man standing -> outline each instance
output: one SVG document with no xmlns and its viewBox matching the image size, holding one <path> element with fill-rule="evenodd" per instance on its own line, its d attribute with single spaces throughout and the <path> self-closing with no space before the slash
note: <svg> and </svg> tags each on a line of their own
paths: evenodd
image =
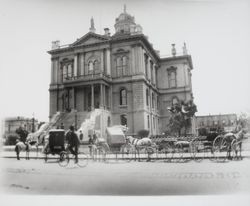
<svg viewBox="0 0 250 206">
<path fill-rule="evenodd" d="M 74 126 L 70 126 L 69 131 L 66 135 L 66 138 L 68 142 L 69 150 L 74 156 L 75 154 L 75 163 L 79 162 L 78 161 L 78 149 L 80 142 L 77 135 L 74 131 Z"/>
</svg>

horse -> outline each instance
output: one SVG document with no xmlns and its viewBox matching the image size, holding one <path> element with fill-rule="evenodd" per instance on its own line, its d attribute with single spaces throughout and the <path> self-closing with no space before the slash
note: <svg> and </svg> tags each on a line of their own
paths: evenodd
<svg viewBox="0 0 250 206">
<path fill-rule="evenodd" d="M 147 161 L 151 161 L 151 156 L 149 156 L 153 153 L 152 149 L 151 152 L 148 147 L 150 146 L 154 146 L 154 144 L 150 138 L 145 137 L 141 139 L 138 139 L 131 136 L 127 136 L 126 139 L 130 145 L 131 144 L 134 147 L 135 151 L 135 159 L 136 157 L 136 153 L 138 154 L 139 162 L 140 160 L 140 154 L 139 156 L 140 149 L 146 149 L 148 154 L 148 158 Z"/>
<path fill-rule="evenodd" d="M 27 142 L 23 142 L 19 140 L 17 140 L 17 142 L 15 146 L 15 150 L 17 158 L 17 160 L 21 160 L 20 159 L 19 155 L 21 151 L 25 151 L 26 152 L 26 156 L 25 159 L 27 160 L 31 159 L 29 157 L 29 153 L 31 148 L 31 144 L 30 146 L 29 142 L 25 141 Z"/>
<path fill-rule="evenodd" d="M 243 159 L 242 158 L 241 154 L 242 148 L 242 141 L 244 137 L 245 132 L 242 128 L 239 132 L 235 133 L 226 133 L 223 138 L 224 140 L 224 145 L 227 151 L 227 157 L 228 159 L 232 159 L 231 154 L 232 148 L 235 152 L 235 154 L 238 159 L 238 149 L 239 151 L 239 158 Z"/>
<path fill-rule="evenodd" d="M 106 159 L 106 155 L 110 150 L 110 148 L 108 144 L 104 138 L 100 138 L 96 136 L 97 137 L 93 140 L 93 144 L 89 145 L 90 151 L 90 156 L 91 156 L 93 160 L 97 160 L 97 156 L 99 153 L 99 157 L 101 155 L 104 161 Z"/>
</svg>

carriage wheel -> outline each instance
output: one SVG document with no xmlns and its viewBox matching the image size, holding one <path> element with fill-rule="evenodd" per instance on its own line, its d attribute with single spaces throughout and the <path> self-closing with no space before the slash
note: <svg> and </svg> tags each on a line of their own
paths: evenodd
<svg viewBox="0 0 250 206">
<path fill-rule="evenodd" d="M 135 152 L 132 146 L 127 145 L 123 145 L 121 148 L 122 159 L 129 162 L 133 159 L 134 159 L 134 152 Z"/>
<path fill-rule="evenodd" d="M 183 144 L 178 144 L 178 142 L 175 146 L 174 152 L 173 155 L 173 159 L 171 160 L 176 160 L 177 162 L 181 162 L 183 161 L 184 149 L 182 145 Z"/>
<path fill-rule="evenodd" d="M 148 146 L 145 148 L 145 152 L 147 156 L 146 159 L 147 157 L 147 161 L 151 161 L 152 160 L 152 156 L 155 152 L 154 148 L 150 146 Z"/>
<path fill-rule="evenodd" d="M 66 167 L 69 163 L 70 160 L 69 155 L 67 152 L 63 151 L 59 154 L 59 158 L 58 163 L 61 167 Z"/>
<path fill-rule="evenodd" d="M 214 141 L 213 144 L 212 151 L 214 159 L 213 157 L 213 159 L 218 162 L 224 162 L 226 160 L 227 156 L 227 151 L 224 150 L 226 150 L 225 146 L 226 146 L 225 144 L 226 142 L 223 136 L 217 136 Z"/>
<path fill-rule="evenodd" d="M 173 152 L 174 152 L 170 144 L 166 142 L 164 142 L 161 146 L 162 149 L 159 151 L 158 150 L 158 155 L 160 159 L 164 159 L 166 161 L 171 161 L 171 160 L 173 156 Z"/>
<path fill-rule="evenodd" d="M 99 160 L 100 161 L 104 161 L 104 162 L 108 161 L 107 157 L 107 153 L 104 147 L 100 146 L 97 150 L 97 157 Z"/>
<path fill-rule="evenodd" d="M 190 144 L 189 151 L 191 155 L 191 157 L 194 161 L 199 162 L 201 162 L 204 158 L 205 157 L 204 154 L 205 154 L 204 147 L 199 140 L 193 140 Z"/>
<path fill-rule="evenodd" d="M 84 154 L 86 153 L 80 152 L 78 154 L 78 163 L 77 163 L 79 167 L 86 167 L 88 163 L 89 158 L 88 155 Z"/>
</svg>

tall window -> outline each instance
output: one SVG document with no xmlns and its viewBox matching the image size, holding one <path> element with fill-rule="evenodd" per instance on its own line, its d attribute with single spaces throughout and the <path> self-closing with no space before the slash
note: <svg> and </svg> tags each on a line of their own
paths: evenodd
<svg viewBox="0 0 250 206">
<path fill-rule="evenodd" d="M 126 125 L 127 127 L 127 115 L 124 114 L 120 116 L 120 124 L 125 126 Z"/>
<path fill-rule="evenodd" d="M 73 65 L 71 64 L 65 64 L 63 67 L 63 80 L 65 80 L 70 79 L 73 75 Z"/>
<path fill-rule="evenodd" d="M 152 108 L 154 108 L 155 102 L 155 96 L 153 92 L 152 94 Z"/>
<path fill-rule="evenodd" d="M 168 76 L 169 80 L 169 87 L 171 88 L 176 87 L 176 72 L 175 71 L 171 71 Z"/>
<path fill-rule="evenodd" d="M 128 60 L 126 56 L 121 56 L 123 57 L 119 57 L 116 59 L 116 63 L 117 75 L 118 77 L 125 76 L 127 76 L 128 72 L 127 73 L 127 68 Z"/>
<path fill-rule="evenodd" d="M 148 78 L 148 57 L 145 53 L 144 55 L 145 69 L 146 78 Z"/>
<path fill-rule="evenodd" d="M 153 77 L 154 73 L 153 67 L 153 63 L 154 62 L 150 61 L 150 65 L 151 75 L 151 82 L 154 82 L 154 75 Z"/>
<path fill-rule="evenodd" d="M 88 64 L 88 73 L 91 74 L 92 74 L 94 69 L 94 65 L 92 61 L 91 60 Z"/>
<path fill-rule="evenodd" d="M 149 91 L 150 90 L 146 89 L 146 105 L 149 106 Z"/>
<path fill-rule="evenodd" d="M 127 105 L 127 90 L 125 89 L 121 89 L 120 92 L 120 105 Z"/>
<path fill-rule="evenodd" d="M 97 60 L 96 59 L 93 63 L 93 68 L 95 72 L 95 73 L 99 71 L 99 64 Z"/>
<path fill-rule="evenodd" d="M 122 75 L 125 76 L 127 75 L 127 58 L 128 57 L 124 56 L 122 58 Z"/>
<path fill-rule="evenodd" d="M 148 128 L 150 128 L 150 122 L 149 115 L 147 115 Z"/>
</svg>

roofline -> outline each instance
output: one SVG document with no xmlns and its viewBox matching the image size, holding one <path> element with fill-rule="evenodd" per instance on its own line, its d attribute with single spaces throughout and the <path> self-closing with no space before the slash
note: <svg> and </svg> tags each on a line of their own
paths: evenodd
<svg viewBox="0 0 250 206">
<path fill-rule="evenodd" d="M 160 58 L 161 63 L 163 61 L 171 61 L 183 59 L 187 59 L 189 63 L 191 68 L 189 69 L 193 70 L 193 66 L 192 59 L 191 55 L 183 55 L 179 56 L 174 56 L 170 57 Z"/>
<path fill-rule="evenodd" d="M 159 61 L 160 59 L 159 55 L 156 52 L 153 48 L 149 41 L 147 39 L 144 34 L 129 35 L 123 36 L 116 38 L 115 39 L 113 35 L 112 37 L 102 41 L 103 42 L 99 42 L 83 45 L 73 45 L 75 44 L 87 36 L 87 35 L 92 34 L 97 35 L 95 36 L 103 37 L 103 35 L 96 34 L 91 32 L 89 32 L 82 37 L 67 47 L 55 49 L 47 51 L 47 53 L 51 54 L 52 55 L 54 54 L 72 50 L 76 48 L 83 47 L 88 47 L 96 45 L 105 44 L 109 43 L 110 44 L 117 42 L 126 40 L 130 40 L 135 39 L 142 40 L 142 43 L 144 43 L 146 47 L 150 50 L 154 57 Z"/>
</svg>

